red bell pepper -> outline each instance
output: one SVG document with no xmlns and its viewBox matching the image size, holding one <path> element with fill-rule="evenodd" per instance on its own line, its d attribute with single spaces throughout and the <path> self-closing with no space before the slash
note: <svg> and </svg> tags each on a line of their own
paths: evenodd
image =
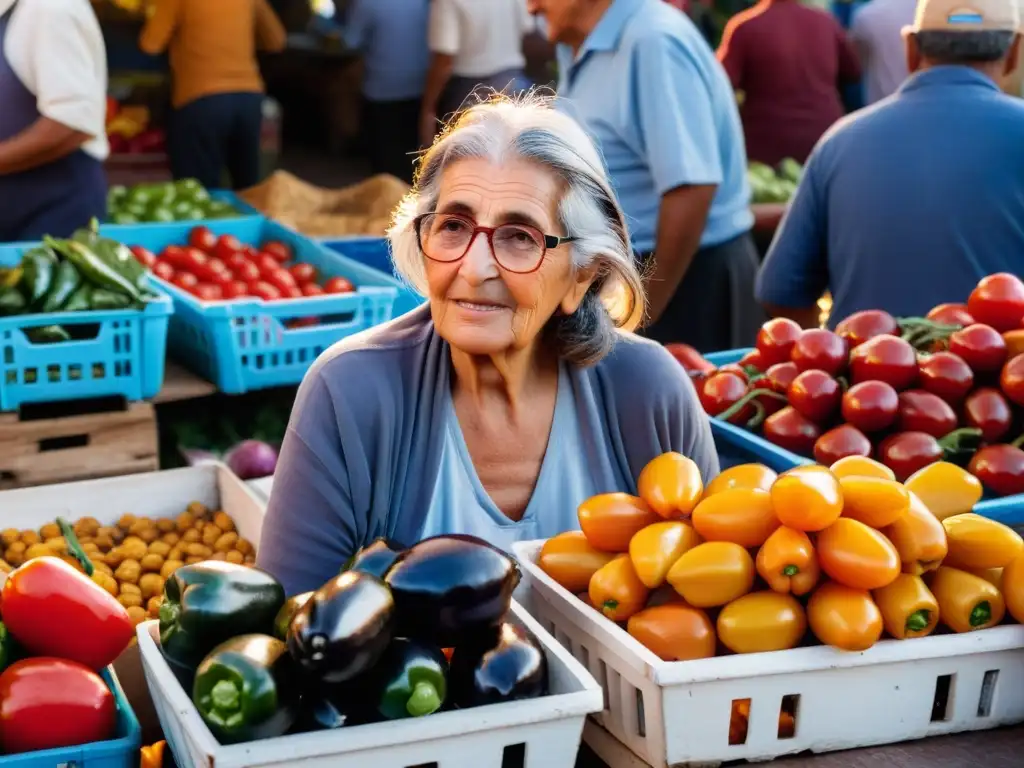
<svg viewBox="0 0 1024 768">
<path fill-rule="evenodd" d="M 113 694 L 99 675 L 81 664 L 63 659 L 43 657 L 23 660 L 12 665 L 0 675 L 0 743 L 5 755 L 86 744 L 112 738 L 116 732 L 117 711 Z"/>
<path fill-rule="evenodd" d="M 112 663 L 129 644 L 134 634 L 133 624 L 125 608 L 100 586 L 65 562 L 55 557 L 43 557 L 30 560 L 10 574 L 3 586 L 2 599 L 4 624 L 19 643 L 32 656 L 52 656 L 76 661 L 97 672 Z"/>
</svg>

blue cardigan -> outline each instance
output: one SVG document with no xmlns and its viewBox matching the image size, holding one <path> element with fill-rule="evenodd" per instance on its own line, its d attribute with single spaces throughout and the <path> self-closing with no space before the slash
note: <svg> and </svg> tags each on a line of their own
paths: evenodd
<svg viewBox="0 0 1024 768">
<path fill-rule="evenodd" d="M 450 397 L 450 352 L 447 344 L 435 331 L 426 305 L 387 324 L 346 339 L 325 352 L 310 369 L 300 387 L 281 452 L 259 546 L 257 564 L 278 578 L 289 595 L 320 588 L 359 547 L 383 535 L 406 547 L 417 541 L 428 511 L 441 459 L 446 399 Z M 667 451 L 677 451 L 695 460 L 706 482 L 718 473 L 718 462 L 708 420 L 682 367 L 659 344 L 622 332 L 611 354 L 592 367 L 569 369 L 577 411 L 586 443 L 586 461 L 599 489 L 636 493 L 635 479 L 649 460 Z M 633 478 L 628 488 L 616 487 L 615 477 Z"/>
</svg>

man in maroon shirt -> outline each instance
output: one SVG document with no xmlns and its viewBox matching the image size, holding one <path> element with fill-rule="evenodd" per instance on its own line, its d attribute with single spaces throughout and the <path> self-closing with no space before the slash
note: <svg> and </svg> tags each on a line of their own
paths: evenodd
<svg viewBox="0 0 1024 768">
<path fill-rule="evenodd" d="M 787 156 L 803 163 L 819 138 L 844 113 L 839 88 L 860 78 L 860 69 L 855 52 L 837 21 L 827 12 L 802 5 L 798 0 L 761 0 L 756 6 L 735 16 L 728 22 L 717 54 L 737 91 L 742 93 L 741 114 L 749 160 L 775 165 Z"/>
</svg>

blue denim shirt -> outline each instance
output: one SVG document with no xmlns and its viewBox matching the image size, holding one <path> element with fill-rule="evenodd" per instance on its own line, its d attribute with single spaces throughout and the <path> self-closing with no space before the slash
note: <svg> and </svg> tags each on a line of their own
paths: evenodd
<svg viewBox="0 0 1024 768">
<path fill-rule="evenodd" d="M 427 33 L 429 0 L 352 0 L 343 23 L 344 40 L 348 47 L 362 53 L 364 67 L 363 93 L 371 101 L 398 101 L 422 97 L 429 60 Z"/>
</svg>

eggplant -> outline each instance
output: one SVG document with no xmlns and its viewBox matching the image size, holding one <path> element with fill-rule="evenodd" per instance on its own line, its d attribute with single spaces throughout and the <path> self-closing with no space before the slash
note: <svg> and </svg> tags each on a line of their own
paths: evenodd
<svg viewBox="0 0 1024 768">
<path fill-rule="evenodd" d="M 449 665 L 440 649 L 401 638 L 393 641 L 374 670 L 373 698 L 377 712 L 384 720 L 394 720 L 429 715 L 441 709 L 447 701 Z"/>
<path fill-rule="evenodd" d="M 304 733 L 335 729 L 343 727 L 348 724 L 349 717 L 343 712 L 328 698 L 314 691 L 306 693 L 303 698 L 303 705 L 301 715 L 289 733 Z"/>
<path fill-rule="evenodd" d="M 388 572 L 385 579 L 392 592 L 398 617 L 397 636 L 444 648 L 455 647 L 500 625 L 508 611 L 513 593 L 521 578 L 517 563 L 504 552 L 479 538 L 467 535 L 444 535 L 426 539 L 408 549 Z"/>
<path fill-rule="evenodd" d="M 283 641 L 287 639 L 288 630 L 292 620 L 300 608 L 305 605 L 314 593 L 311 591 L 296 595 L 286 600 L 278 612 L 274 620 L 274 636 Z"/>
<path fill-rule="evenodd" d="M 383 581 L 369 574 L 351 571 L 337 576 L 315 592 L 295 614 L 287 634 L 287 645 L 292 656 L 307 674 L 322 682 L 334 684 L 353 679 L 369 671 L 383 655 L 394 635 L 396 606 L 390 591 Z"/>
<path fill-rule="evenodd" d="M 547 692 L 548 675 L 546 657 L 538 641 L 524 629 L 506 622 L 497 631 L 493 643 L 470 643 L 456 647 L 451 660 L 451 700 L 459 709 L 539 697 Z"/>
<path fill-rule="evenodd" d="M 402 554 L 402 549 L 394 545 L 382 536 L 361 549 L 346 562 L 341 572 L 354 570 L 370 574 L 382 579 Z"/>
</svg>

